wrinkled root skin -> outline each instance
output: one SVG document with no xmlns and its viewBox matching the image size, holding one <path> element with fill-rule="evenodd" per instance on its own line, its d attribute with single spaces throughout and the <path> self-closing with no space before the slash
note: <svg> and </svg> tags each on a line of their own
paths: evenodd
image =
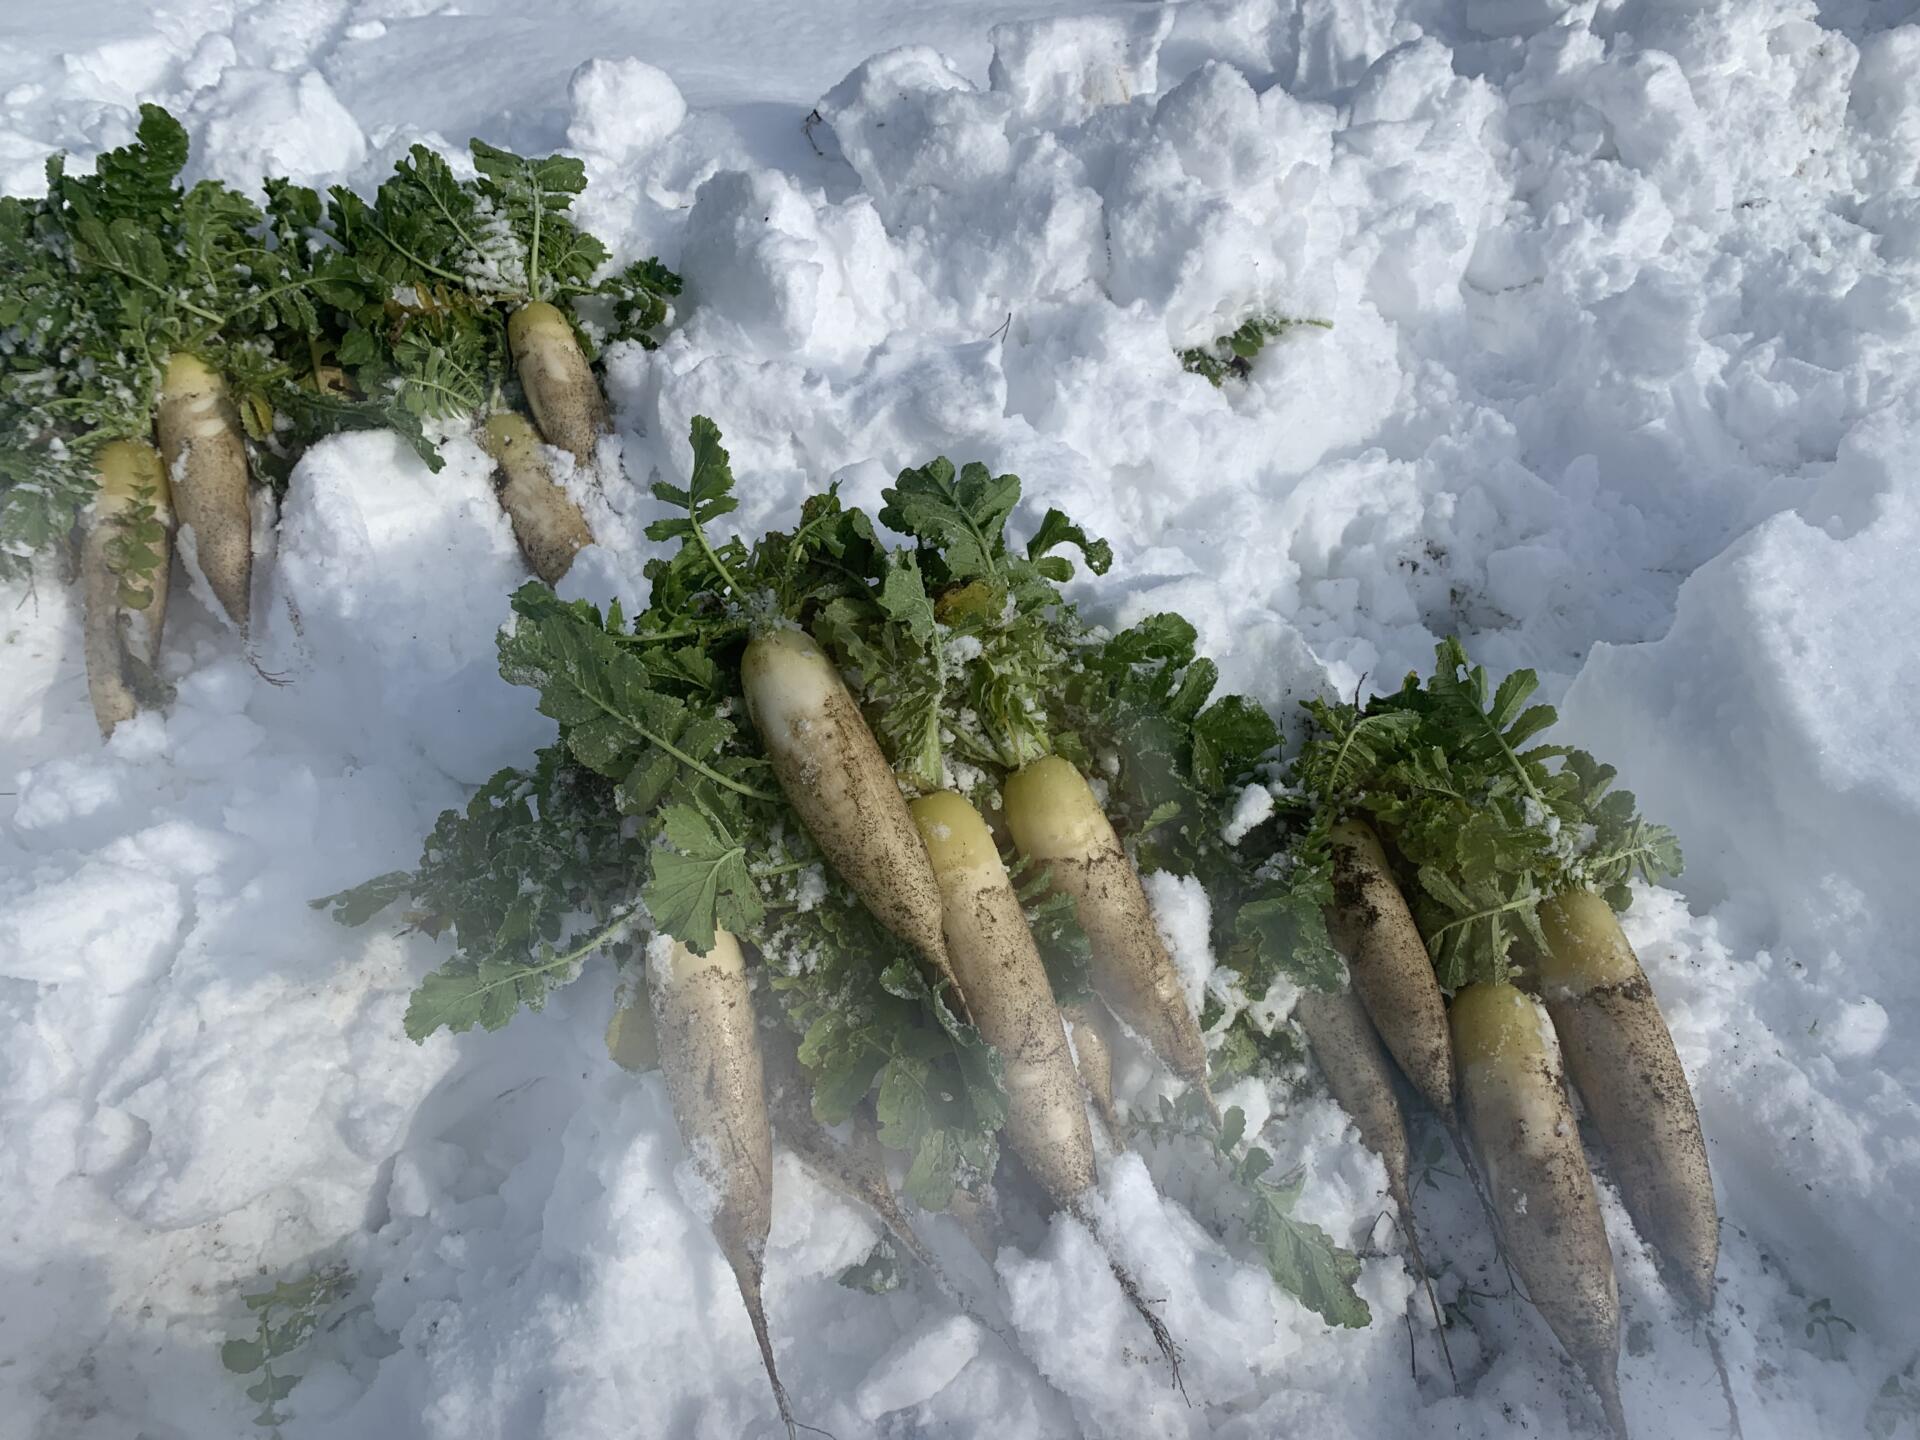
<svg viewBox="0 0 1920 1440">
<path fill-rule="evenodd" d="M 1425 945 L 1404 898 L 1394 880 L 1377 837 L 1366 825 L 1349 820 L 1333 829 L 1335 905 L 1328 915 L 1329 931 L 1337 949 L 1346 957 L 1352 984 L 1381 1039 L 1415 1089 L 1451 1129 L 1456 1123 L 1454 1066 L 1444 1002 Z"/>
</svg>

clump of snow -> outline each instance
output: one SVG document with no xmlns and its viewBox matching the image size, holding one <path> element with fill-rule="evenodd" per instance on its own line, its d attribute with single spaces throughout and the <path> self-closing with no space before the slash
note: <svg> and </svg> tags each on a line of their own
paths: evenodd
<svg viewBox="0 0 1920 1440">
<path fill-rule="evenodd" d="M 295 74 L 261 69 L 231 68 L 224 71 L 217 87 L 221 107 L 208 121 L 204 132 L 207 152 L 215 158 L 215 175 L 242 189 L 254 190 L 263 177 L 298 175 L 311 185 L 353 174 L 368 152 L 361 128 L 320 73 L 311 69 Z"/>
<path fill-rule="evenodd" d="M 964 1315 L 952 1315 L 927 1326 L 919 1333 L 906 1336 L 891 1350 L 879 1358 L 858 1389 L 854 1403 L 864 1420 L 876 1421 L 885 1415 L 923 1405 L 951 1383 L 979 1351 L 983 1333 L 979 1323 Z"/>
<path fill-rule="evenodd" d="M 1252 784 L 1243 788 L 1237 796 L 1231 812 L 1221 831 L 1221 839 L 1230 846 L 1235 845 L 1274 814 L 1274 797 L 1266 785 Z"/>
<path fill-rule="evenodd" d="M 567 88 L 572 115 L 567 132 L 568 143 L 575 149 L 592 153 L 612 163 L 630 164 L 649 155 L 685 121 L 687 104 L 671 75 L 639 58 L 589 60 L 574 71 Z"/>
<path fill-rule="evenodd" d="M 1205 887 L 1197 878 L 1159 871 L 1143 876 L 1143 885 L 1153 911 L 1155 924 L 1177 968 L 1189 1008 L 1196 1012 L 1216 963 L 1211 946 L 1212 905 Z"/>
</svg>

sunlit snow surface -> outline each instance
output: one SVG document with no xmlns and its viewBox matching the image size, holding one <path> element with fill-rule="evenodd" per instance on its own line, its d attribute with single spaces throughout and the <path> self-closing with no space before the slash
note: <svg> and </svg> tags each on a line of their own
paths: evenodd
<svg viewBox="0 0 1920 1440">
<path fill-rule="evenodd" d="M 1115 574 L 1083 597 L 1100 620 L 1183 611 L 1234 686 L 1285 712 L 1324 688 L 1389 687 L 1453 631 L 1493 668 L 1538 667 L 1572 730 L 1680 831 L 1691 865 L 1679 890 L 1643 893 L 1627 920 L 1696 1084 L 1720 1187 L 1724 1345 L 1748 1437 L 1859 1436 L 1878 1388 L 1920 1346 L 1920 778 L 1920 30 L 1912 0 L 1579 4 L 1542 0 L 1114 5 L 1094 18 L 1005 25 L 1032 4 L 562 4 L 532 9 L 423 0 L 84 0 L 0 17 L 0 186 L 33 192 L 46 152 L 122 143 L 142 98 L 183 112 L 204 172 L 371 185 L 412 140 L 579 149 L 592 175 L 585 216 L 627 256 L 657 253 L 687 275 L 683 322 L 660 352 L 611 359 L 625 481 L 584 497 L 602 545 L 581 555 L 567 593 L 638 596 L 651 471 L 683 472 L 690 416 L 712 414 L 732 448 L 747 532 L 790 521 L 802 494 L 837 477 L 854 504 L 936 452 L 1021 473 L 1031 522 L 1051 503 L 1114 542 Z M 614 986 L 600 969 L 503 1033 L 408 1043 L 399 1016 L 435 944 L 335 928 L 304 901 L 412 859 L 434 815 L 549 729 L 493 668 L 492 637 L 522 571 L 477 448 L 456 440 L 438 477 L 387 436 L 323 444 L 297 471 L 257 600 L 252 661 L 189 599 L 168 627 L 179 702 L 99 745 L 86 701 L 75 602 L 52 568 L 0 600 L 0 1435 L 215 1440 L 261 1433 L 216 1346 L 250 1325 L 240 1296 L 324 1258 L 354 1267 L 362 1305 L 309 1348 L 287 1437 L 771 1437 L 776 1422 L 730 1273 L 675 1182 L 685 1160 L 660 1084 L 613 1068 L 600 1040 Z M 1192 1158 L 1164 1145 L 1105 1159 L 1101 1214 L 1187 1355 L 1183 1401 L 1082 1229 L 1020 1217 L 991 1274 L 945 1221 L 925 1227 L 981 1319 L 922 1283 L 877 1298 L 835 1283 L 877 1229 L 782 1159 L 766 1293 L 797 1415 L 840 1436 L 1489 1436 L 1595 1434 L 1598 1410 L 1504 1271 L 1450 1156 L 1415 1201 L 1463 1382 L 1455 1395 L 1387 1220 L 1382 1171 L 1329 1103 L 1240 1088 L 1280 1167 L 1310 1167 L 1299 1211 L 1365 1251 L 1371 1330 L 1331 1333 L 1208 1231 L 1213 1195 Z M 1641 1437 L 1719 1434 L 1725 1411 L 1709 1361 L 1602 1182 L 1623 1293 L 1625 1407 Z M 1215 392 L 1174 359 L 1259 306 L 1334 323 L 1269 350 L 1245 385 Z M 1188 896 L 1161 886 L 1189 983 L 1204 983 Z M 1151 1106 L 1155 1072 L 1123 1053 L 1121 1099 Z M 1820 1299 L 1858 1329 L 1806 1329 Z"/>
</svg>

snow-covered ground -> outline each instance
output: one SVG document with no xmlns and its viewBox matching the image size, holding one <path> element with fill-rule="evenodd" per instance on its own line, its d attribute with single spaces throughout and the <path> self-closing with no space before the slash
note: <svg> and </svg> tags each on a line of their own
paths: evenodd
<svg viewBox="0 0 1920 1440">
<path fill-rule="evenodd" d="M 688 277 L 682 323 L 661 351 L 611 361 L 627 483 L 587 498 L 598 535 L 566 592 L 639 595 L 650 472 L 684 473 L 689 416 L 714 415 L 731 447 L 752 534 L 836 476 L 856 503 L 933 453 L 986 460 L 1114 542 L 1115 575 L 1085 598 L 1099 619 L 1185 612 L 1233 685 L 1282 709 L 1322 689 L 1393 683 L 1454 631 L 1493 669 L 1537 666 L 1574 729 L 1682 836 L 1690 867 L 1676 890 L 1642 893 L 1627 920 L 1696 1085 L 1725 1219 L 1719 1324 L 1747 1437 L 1858 1436 L 1898 1414 L 1878 1393 L 1920 1338 L 1920 96 L 1920 7 L 1911 0 L 1218 0 L 1174 6 L 886 3 L 826 5 L 370 0 L 64 0 L 0 17 L 0 189 L 30 193 L 51 148 L 84 156 L 125 140 L 139 99 L 184 115 L 199 169 L 249 184 L 265 170 L 370 187 L 412 140 L 577 149 L 590 166 L 586 220 L 628 254 L 658 253 Z M 493 636 L 522 570 L 478 448 L 456 442 L 437 477 L 386 435 L 328 441 L 297 471 L 262 584 L 252 661 L 189 599 L 170 627 L 179 702 L 98 744 L 85 693 L 75 601 L 50 570 L 0 601 L 0 1436 L 213 1440 L 263 1433 L 216 1347 L 251 1330 L 242 1295 L 326 1261 L 352 1267 L 359 1304 L 303 1352 L 287 1437 L 768 1437 L 776 1423 L 730 1273 L 674 1181 L 683 1158 L 660 1083 L 611 1066 L 601 1039 L 613 982 L 600 968 L 502 1033 L 408 1043 L 399 1016 L 435 945 L 333 927 L 304 901 L 412 859 L 435 814 L 550 728 L 493 670 Z M 1303 1099 L 1272 1120 L 1266 1143 L 1312 1168 L 1300 1211 L 1366 1251 L 1370 1330 L 1332 1332 L 1204 1230 L 1205 1188 L 1172 1149 L 1108 1158 L 1102 1202 L 1124 1253 L 1187 1351 L 1187 1401 L 1168 1389 L 1091 1241 L 1070 1222 L 1029 1229 L 988 1274 L 945 1221 L 927 1233 L 981 1294 L 994 1335 L 924 1285 L 874 1297 L 835 1282 L 875 1241 L 875 1224 L 781 1160 L 767 1286 L 780 1357 L 800 1417 L 839 1436 L 1592 1435 L 1598 1412 L 1534 1312 L 1512 1291 L 1450 1161 L 1416 1203 L 1454 1325 L 1455 1394 L 1381 1214 L 1381 1172 L 1328 1101 Z M 1640 1437 L 1722 1434 L 1726 1412 L 1702 1337 L 1680 1318 L 1604 1182 L 1625 1307 L 1625 1407 Z M 1260 305 L 1334 322 L 1269 350 L 1245 385 L 1215 392 L 1174 359 Z"/>
</svg>

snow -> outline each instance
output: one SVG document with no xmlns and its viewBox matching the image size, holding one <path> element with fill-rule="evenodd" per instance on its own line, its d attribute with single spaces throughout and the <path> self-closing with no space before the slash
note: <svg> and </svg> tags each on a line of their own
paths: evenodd
<svg viewBox="0 0 1920 1440">
<path fill-rule="evenodd" d="M 941 453 L 1024 475 L 1023 526 L 1054 504 L 1115 545 L 1114 572 L 1077 592 L 1104 625 L 1180 610 L 1224 674 L 1294 728 L 1301 697 L 1392 686 L 1452 632 L 1497 673 L 1523 665 L 1689 853 L 1678 888 L 1640 891 L 1626 919 L 1698 1094 L 1725 1221 L 1718 1326 L 1748 1436 L 1859 1436 L 1876 1390 L 1920 1345 L 1920 995 L 1912 857 L 1919 855 L 1920 549 L 1920 7 L 1907 0 L 1320 0 L 784 7 L 560 1 L 536 17 L 502 0 L 76 0 L 7 17 L 0 55 L 0 189 L 33 194 L 49 149 L 85 158 L 129 137 L 139 100 L 169 103 L 193 132 L 195 174 L 370 186 L 411 142 L 574 148 L 589 165 L 583 216 L 625 259 L 657 252 L 687 276 L 680 321 L 660 350 L 608 357 L 619 432 L 581 492 L 598 537 L 561 588 L 597 600 L 640 593 L 651 473 L 684 474 L 692 414 L 720 422 L 741 481 L 740 529 L 790 523 L 801 496 L 831 480 L 868 508 L 897 469 Z M 0 1348 L 0 1431 L 61 1439 L 261 1433 L 216 1347 L 251 1324 L 241 1295 L 338 1259 L 360 1277 L 350 1318 L 310 1343 L 287 1437 L 772 1436 L 774 1416 L 731 1273 L 678 1185 L 689 1169 L 659 1079 L 625 1074 L 603 1051 L 614 982 L 601 965 L 500 1034 L 404 1039 L 406 994 L 442 952 L 425 936 L 337 929 L 305 901 L 412 860 L 435 815 L 550 732 L 492 655 L 521 567 L 478 446 L 453 435 L 436 476 L 390 435 L 334 438 L 305 458 L 263 546 L 249 649 L 180 586 L 164 655 L 179 698 L 99 744 L 86 702 L 75 597 L 51 567 L 0 598 Z M 1084 1225 L 1022 1215 L 990 1270 L 944 1220 L 924 1227 L 1005 1345 L 922 1280 L 880 1297 L 835 1282 L 876 1240 L 874 1221 L 780 1161 L 765 1284 L 776 1349 L 799 1418 L 840 1435 L 1588 1434 L 1597 1412 L 1535 1313 L 1512 1293 L 1455 1159 L 1416 1123 L 1416 1213 L 1463 1383 L 1454 1394 L 1388 1224 L 1381 1166 L 1311 1088 L 1246 1081 L 1230 1090 L 1280 1167 L 1308 1169 L 1297 1213 L 1362 1249 L 1371 1328 L 1331 1332 L 1207 1226 L 1217 1199 L 1195 1157 L 1160 1143 L 1106 1157 L 1096 1218 L 1189 1355 L 1182 1402 Z M 1704 1345 L 1664 1288 L 1600 1170 L 1626 1315 L 1622 1391 L 1638 1436 L 1719 1434 L 1726 1415 Z M 1258 309 L 1333 322 L 1270 344 L 1244 383 L 1213 390 L 1175 359 Z M 1203 898 L 1162 879 L 1153 894 L 1195 1001 L 1208 974 Z M 1127 1043 L 1115 1079 L 1130 1114 L 1167 1082 Z M 1858 1330 L 1808 1335 L 1817 1300 Z"/>
</svg>

